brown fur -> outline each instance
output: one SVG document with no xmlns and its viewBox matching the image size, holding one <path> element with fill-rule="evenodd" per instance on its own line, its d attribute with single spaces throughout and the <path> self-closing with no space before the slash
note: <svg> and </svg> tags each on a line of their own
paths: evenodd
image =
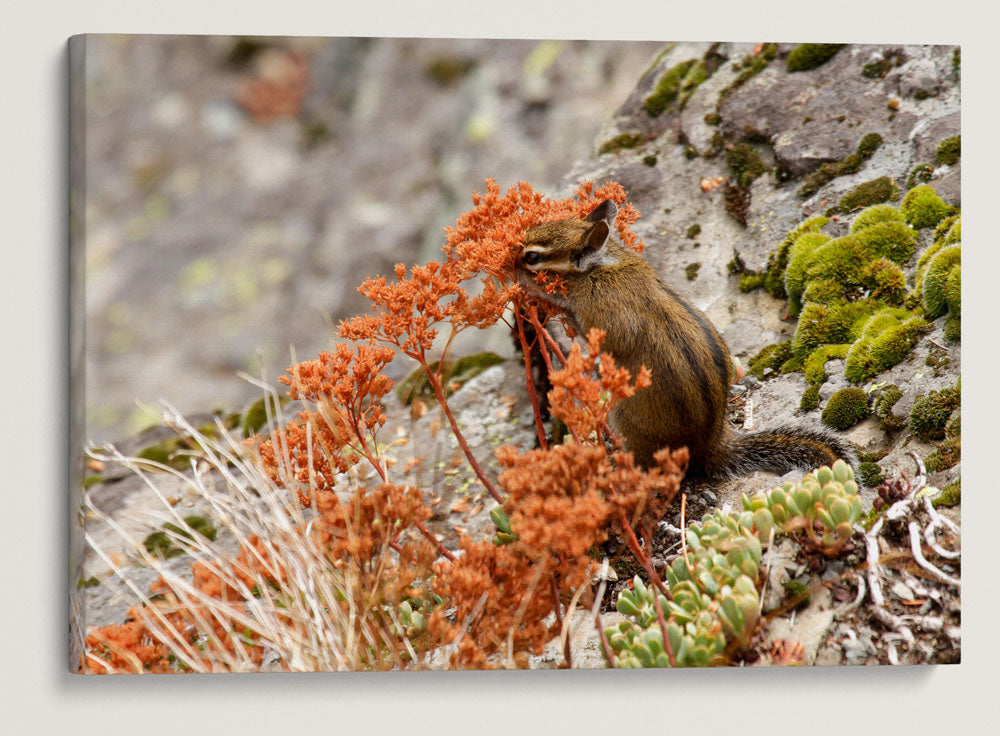
<svg viewBox="0 0 1000 736">
<path fill-rule="evenodd" d="M 638 254 L 607 237 L 607 222 L 590 220 L 566 220 L 542 224 L 527 231 L 519 262 L 526 286 L 535 283 L 530 273 L 542 270 L 556 272 L 567 282 L 568 292 L 564 298 L 543 297 L 566 309 L 581 334 L 596 326 L 607 334 L 602 348 L 635 375 L 642 364 L 651 369 L 653 384 L 618 406 L 611 419 L 640 464 L 651 466 L 653 454 L 664 446 L 689 448 L 692 471 L 714 477 L 724 477 L 761 468 L 777 469 L 840 456 L 852 459 L 849 449 L 826 431 L 790 428 L 738 437 L 732 433 L 726 420 L 731 362 L 725 342 L 704 314 L 669 287 Z M 534 251 L 536 264 L 523 260 Z"/>
</svg>

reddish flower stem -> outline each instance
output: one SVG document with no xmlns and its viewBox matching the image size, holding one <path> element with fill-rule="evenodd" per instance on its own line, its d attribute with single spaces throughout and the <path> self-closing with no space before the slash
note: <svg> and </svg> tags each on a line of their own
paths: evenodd
<svg viewBox="0 0 1000 736">
<path fill-rule="evenodd" d="M 540 447 L 545 450 L 549 449 L 545 430 L 542 421 L 540 408 L 532 376 L 531 365 L 531 351 L 524 330 L 524 319 L 519 309 L 515 314 L 519 340 L 521 344 L 525 367 L 526 383 L 533 411 L 538 439 Z"/>
<path fill-rule="evenodd" d="M 452 430 L 469 463 L 476 475 L 493 498 L 499 503 L 503 504 L 503 498 L 491 482 L 476 458 L 460 430 L 447 402 L 440 382 L 428 365 L 425 358 L 422 354 L 410 355 L 419 362 L 426 374 L 438 401 L 448 420 Z"/>
<path fill-rule="evenodd" d="M 672 646 L 668 634 L 665 620 L 661 605 L 659 601 L 659 596 L 654 594 L 653 598 L 659 624 L 663 638 L 664 648 L 668 657 L 671 667 L 676 666 L 675 659 L 672 649 Z"/>
<path fill-rule="evenodd" d="M 636 559 L 644 568 L 647 572 L 651 581 L 669 600 L 672 596 L 653 567 L 651 560 L 648 555 L 641 550 L 636 534 L 627 520 L 623 512 L 619 512 L 623 529 L 626 535 L 626 541 L 633 555 Z"/>
<path fill-rule="evenodd" d="M 452 552 L 447 549 L 443 545 L 429 530 L 422 521 L 416 521 L 415 525 L 418 529 L 436 548 L 441 554 L 451 562 L 455 562 L 455 557 Z"/>
</svg>

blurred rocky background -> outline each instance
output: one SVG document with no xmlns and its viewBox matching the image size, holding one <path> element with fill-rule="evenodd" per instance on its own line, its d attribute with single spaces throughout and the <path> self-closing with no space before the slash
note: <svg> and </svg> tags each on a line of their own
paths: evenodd
<svg viewBox="0 0 1000 736">
<path fill-rule="evenodd" d="M 356 38 L 262 38 L 100 35 L 86 37 L 83 78 L 85 101 L 86 399 L 87 439 L 116 440 L 157 421 L 161 398 L 183 411 L 237 410 L 260 394 L 257 388 L 235 376 L 238 370 L 273 381 L 292 361 L 291 348 L 301 360 L 330 346 L 336 321 L 366 308 L 355 288 L 365 276 L 391 272 L 393 264 L 434 259 L 443 241 L 442 228 L 471 206 L 471 194 L 490 176 L 505 188 L 523 179 L 549 194 L 577 160 L 591 156 L 598 129 L 629 94 L 664 45 L 652 43 Z M 479 336 L 479 346 L 509 355 L 509 339 L 500 333 Z M 409 368 L 393 365 L 395 379 Z"/>
</svg>

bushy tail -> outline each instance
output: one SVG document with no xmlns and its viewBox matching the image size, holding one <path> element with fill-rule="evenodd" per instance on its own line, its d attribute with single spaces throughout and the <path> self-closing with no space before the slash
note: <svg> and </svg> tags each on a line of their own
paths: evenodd
<svg viewBox="0 0 1000 736">
<path fill-rule="evenodd" d="M 760 470 L 782 473 L 798 468 L 808 471 L 823 465 L 831 466 L 839 457 L 856 469 L 857 460 L 854 451 L 847 442 L 837 435 L 824 429 L 789 425 L 784 425 L 732 438 L 728 455 L 724 464 L 715 475 L 721 478 L 736 477 Z"/>
</svg>

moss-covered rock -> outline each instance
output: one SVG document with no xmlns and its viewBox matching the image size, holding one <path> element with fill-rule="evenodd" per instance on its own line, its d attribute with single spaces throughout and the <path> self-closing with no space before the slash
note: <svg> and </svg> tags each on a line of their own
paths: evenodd
<svg viewBox="0 0 1000 736">
<path fill-rule="evenodd" d="M 763 348 L 753 357 L 748 362 L 748 372 L 760 379 L 778 375 L 781 365 L 791 357 L 791 341 L 768 345 Z"/>
<path fill-rule="evenodd" d="M 884 257 L 898 264 L 904 264 L 913 256 L 917 240 L 917 233 L 910 227 L 904 223 L 892 220 L 870 224 L 853 233 L 850 237 L 854 238 L 863 250 L 862 256 L 868 259 Z"/>
<path fill-rule="evenodd" d="M 810 230 L 806 230 L 794 240 L 787 251 L 787 264 L 784 270 L 784 289 L 789 301 L 789 314 L 793 316 L 800 312 L 802 304 L 801 297 L 806 285 L 806 272 L 811 262 L 813 253 L 832 239 L 828 235 Z"/>
<path fill-rule="evenodd" d="M 805 306 L 799 316 L 796 332 L 792 339 L 792 355 L 803 360 L 820 345 L 850 343 L 859 337 L 854 331 L 855 326 L 868 315 L 873 312 L 875 307 L 867 301 L 861 301 L 842 304 L 829 305 L 812 303 Z"/>
<path fill-rule="evenodd" d="M 953 165 L 959 161 L 961 153 L 961 135 L 947 138 L 940 142 L 937 149 L 937 161 L 938 165 Z"/>
<path fill-rule="evenodd" d="M 789 72 L 795 72 L 811 70 L 825 63 L 831 58 L 842 48 L 844 44 L 827 44 L 805 43 L 797 46 L 790 52 L 786 60 L 786 67 Z"/>
<path fill-rule="evenodd" d="M 899 429 L 905 424 L 904 419 L 893 413 L 892 408 L 903 395 L 903 391 L 897 386 L 892 383 L 881 387 L 875 391 L 872 397 L 872 412 L 879 420 L 879 424 L 882 429 L 887 431 Z"/>
<path fill-rule="evenodd" d="M 810 411 L 818 407 L 820 402 L 819 387 L 811 384 L 803 393 L 800 402 L 800 409 L 804 411 Z"/>
<path fill-rule="evenodd" d="M 864 485 L 871 488 L 876 487 L 883 481 L 883 472 L 881 468 L 876 462 L 861 462 L 858 467 L 858 477 Z"/>
<path fill-rule="evenodd" d="M 934 166 L 924 163 L 915 166 L 910 172 L 907 178 L 906 185 L 907 189 L 911 189 L 919 185 L 930 181 L 934 171 Z"/>
<path fill-rule="evenodd" d="M 825 382 L 826 378 L 825 366 L 828 360 L 845 358 L 850 347 L 849 343 L 837 345 L 824 345 L 813 351 L 803 362 L 803 368 L 806 379 L 811 384 L 818 386 Z"/>
<path fill-rule="evenodd" d="M 851 225 L 850 232 L 856 233 L 869 227 L 884 222 L 894 222 L 905 223 L 905 218 L 895 207 L 885 204 L 879 204 L 867 208 L 860 212 L 854 219 Z"/>
<path fill-rule="evenodd" d="M 823 410 L 821 417 L 823 423 L 837 430 L 844 430 L 856 424 L 869 416 L 870 412 L 866 393 L 860 388 L 845 388 L 836 392 L 831 396 Z"/>
<path fill-rule="evenodd" d="M 699 84 L 707 77 L 702 76 L 703 70 L 699 73 L 699 63 L 697 59 L 690 59 L 679 63 L 663 72 L 657 81 L 652 93 L 645 98 L 644 107 L 649 115 L 655 117 L 661 114 L 680 96 L 683 91 Z"/>
<path fill-rule="evenodd" d="M 841 161 L 823 163 L 818 169 L 807 176 L 798 191 L 800 197 L 809 197 L 816 193 L 819 189 L 830 181 L 840 176 L 857 172 L 882 144 L 883 140 L 880 134 L 870 133 L 863 137 L 859 143 L 855 152 L 849 155 Z"/>
<path fill-rule="evenodd" d="M 959 478 L 944 486 L 940 495 L 932 501 L 932 505 L 936 508 L 947 507 L 953 507 L 959 504 L 961 499 L 961 479 Z"/>
<path fill-rule="evenodd" d="M 899 188 L 893 179 L 887 176 L 883 176 L 860 184 L 841 198 L 838 204 L 840 211 L 849 212 L 887 201 L 895 200 L 899 194 Z"/>
<path fill-rule="evenodd" d="M 937 449 L 928 455 L 924 460 L 926 469 L 930 472 L 936 472 L 953 467 L 961 460 L 961 438 L 958 436 L 951 438 L 947 438 L 939 444 Z"/>
<path fill-rule="evenodd" d="M 748 142 L 741 142 L 736 144 L 726 152 L 727 165 L 733 181 L 742 186 L 748 186 L 757 178 L 768 171 L 767 167 L 755 149 Z"/>
<path fill-rule="evenodd" d="M 960 315 L 960 275 L 961 245 L 953 245 L 943 248 L 935 254 L 928 264 L 922 280 L 922 303 L 928 318 L 935 319 L 948 312 L 950 304 L 957 306 L 955 317 Z M 952 293 L 953 289 L 959 293 Z"/>
<path fill-rule="evenodd" d="M 900 206 L 900 210 L 908 222 L 914 227 L 920 229 L 934 226 L 951 213 L 953 208 L 942 200 L 931 186 L 921 185 L 913 188 L 905 195 Z"/>
<path fill-rule="evenodd" d="M 453 362 L 447 362 L 441 372 L 443 390 L 446 397 L 470 380 L 492 366 L 503 362 L 503 358 L 493 352 L 484 352 L 461 357 Z M 436 401 L 436 397 L 423 369 L 418 367 L 397 385 L 396 394 L 402 404 L 407 405 L 418 399 L 429 402 Z M 428 365 L 433 370 L 437 370 L 439 362 L 435 361 Z"/>
<path fill-rule="evenodd" d="M 910 416 L 909 424 L 910 432 L 924 441 L 942 439 L 945 435 L 944 429 L 952 413 L 960 404 L 960 389 L 956 387 L 929 392 L 929 394 L 918 396 L 914 403 Z"/>
<path fill-rule="evenodd" d="M 929 328 L 928 322 L 918 317 L 910 317 L 906 310 L 886 308 L 875 313 L 866 321 L 860 338 L 855 341 L 848 352 L 845 367 L 845 375 L 851 382 L 858 383 L 865 381 L 901 362 L 910 352 L 920 338 Z"/>
<path fill-rule="evenodd" d="M 906 292 L 905 276 L 899 266 L 886 258 L 879 258 L 869 262 L 863 267 L 861 277 L 862 284 L 867 288 L 872 298 L 893 306 L 902 305 Z"/>
<path fill-rule="evenodd" d="M 634 149 L 643 143 L 643 136 L 637 132 L 624 132 L 604 142 L 598 149 L 598 154 L 602 155 L 610 153 L 617 153 L 623 150 Z"/>
</svg>

